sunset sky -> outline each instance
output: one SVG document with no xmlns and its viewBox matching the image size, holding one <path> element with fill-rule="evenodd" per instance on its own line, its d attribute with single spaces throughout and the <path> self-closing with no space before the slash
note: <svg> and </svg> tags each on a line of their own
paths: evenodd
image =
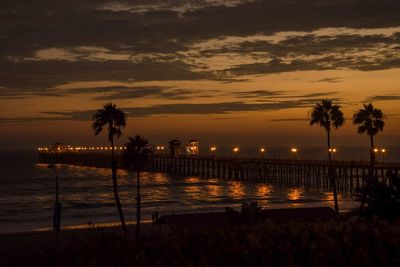
<svg viewBox="0 0 400 267">
<path fill-rule="evenodd" d="M 164 143 L 175 137 L 184 141 L 195 137 L 205 144 L 229 145 L 233 144 L 279 146 L 299 144 L 321 146 L 325 144 L 324 131 L 308 124 L 308 114 L 313 104 L 324 98 L 330 98 L 342 106 L 347 121 L 343 128 L 334 133 L 333 142 L 338 145 L 368 144 L 368 137 L 357 135 L 356 128 L 351 122 L 352 114 L 366 102 L 372 102 L 387 115 L 386 129 L 377 139 L 379 145 L 398 145 L 400 138 L 400 0 L 281 0 L 168 0 L 104 1 L 100 0 L 34 1 L 2 0 L 0 6 L 0 149 L 20 149 L 52 144 L 56 141 L 72 144 L 98 145 L 106 143 L 106 136 L 94 137 L 89 124 L 93 113 L 105 103 L 112 102 L 128 114 L 127 127 L 119 142 L 124 142 L 128 136 L 138 133 L 150 139 L 151 143 Z"/>
</svg>

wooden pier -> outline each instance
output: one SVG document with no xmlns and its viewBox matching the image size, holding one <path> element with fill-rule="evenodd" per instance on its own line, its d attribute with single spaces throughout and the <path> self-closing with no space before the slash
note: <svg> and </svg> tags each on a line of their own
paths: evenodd
<svg viewBox="0 0 400 267">
<path fill-rule="evenodd" d="M 182 175 L 188 175 L 199 176 L 205 178 L 216 178 L 230 180 L 239 180 L 251 182 L 263 182 L 280 185 L 305 187 L 312 188 L 321 188 L 327 190 L 331 188 L 328 172 L 329 165 L 328 161 L 284 159 L 264 159 L 258 158 L 216 157 L 202 156 L 196 157 L 186 156 L 172 157 L 164 155 L 154 155 L 149 160 L 146 171 L 153 172 L 159 172 Z M 333 161 L 331 166 L 335 169 L 337 176 L 337 187 L 339 192 L 352 192 L 364 186 L 369 172 L 369 161 Z M 101 167 L 110 167 L 110 155 L 98 153 L 39 153 L 39 161 L 42 163 L 54 163 Z M 386 172 L 392 172 L 398 175 L 400 168 L 400 163 L 376 163 L 375 167 L 375 171 L 379 179 L 386 180 Z M 117 153 L 117 159 L 119 163 L 122 163 L 122 155 Z"/>
</svg>

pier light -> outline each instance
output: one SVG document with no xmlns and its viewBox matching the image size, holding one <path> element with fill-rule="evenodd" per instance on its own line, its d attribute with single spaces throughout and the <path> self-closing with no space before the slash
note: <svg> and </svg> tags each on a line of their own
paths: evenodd
<svg viewBox="0 0 400 267">
<path fill-rule="evenodd" d="M 261 157 L 264 157 L 266 150 L 264 147 L 261 147 L 259 150 L 259 151 L 261 155 Z"/>
<path fill-rule="evenodd" d="M 385 159 L 385 153 L 387 153 L 387 149 L 383 148 L 381 149 L 382 157 L 383 162 Z"/>
<path fill-rule="evenodd" d="M 233 152 L 236 153 L 240 152 L 239 151 L 239 146 L 238 148 L 237 146 L 233 148 Z"/>
<path fill-rule="evenodd" d="M 298 153 L 298 149 L 295 147 L 293 147 L 290 149 L 291 153 L 295 153 L 294 154 Z"/>
<path fill-rule="evenodd" d="M 215 146 L 211 146 L 213 147 L 210 147 L 210 151 L 213 152 L 215 152 L 217 148 Z"/>
<path fill-rule="evenodd" d="M 128 148 L 126 147 L 122 148 L 125 150 Z"/>
<path fill-rule="evenodd" d="M 337 149 L 335 148 L 331 148 L 330 147 L 329 152 L 334 153 L 338 152 L 337 151 Z"/>
<path fill-rule="evenodd" d="M 374 153 L 378 153 L 379 151 L 379 149 L 378 148 L 374 148 L 373 151 Z"/>
<path fill-rule="evenodd" d="M 159 150 L 162 148 L 159 146 L 157 146 L 156 149 Z"/>
</svg>

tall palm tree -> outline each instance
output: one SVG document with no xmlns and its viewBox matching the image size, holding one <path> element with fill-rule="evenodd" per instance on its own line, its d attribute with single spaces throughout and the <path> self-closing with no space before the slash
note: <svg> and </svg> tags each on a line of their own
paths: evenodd
<svg viewBox="0 0 400 267">
<path fill-rule="evenodd" d="M 122 134 L 122 128 L 124 128 L 126 124 L 126 117 L 124 112 L 116 107 L 116 104 L 108 103 L 104 105 L 103 104 L 103 108 L 96 111 L 96 112 L 93 116 L 93 122 L 92 126 L 96 136 L 103 131 L 103 127 L 108 127 L 108 140 L 111 145 L 111 166 L 112 174 L 113 190 L 117 208 L 123 230 L 125 236 L 127 235 L 127 231 L 124 217 L 118 191 L 117 174 L 117 163 L 115 158 L 114 145 L 114 137 L 119 138 Z"/>
<path fill-rule="evenodd" d="M 378 132 L 383 130 L 385 124 L 384 120 L 385 118 L 383 113 L 380 109 L 374 108 L 373 103 L 363 104 L 364 108 L 359 110 L 354 113 L 353 118 L 353 124 L 357 124 L 359 125 L 358 129 L 358 133 L 361 134 L 365 133 L 370 136 L 370 178 L 374 177 L 373 176 L 373 170 L 375 161 L 374 142 L 374 137 Z"/>
<path fill-rule="evenodd" d="M 329 174 L 332 186 L 334 198 L 335 211 L 339 213 L 336 185 L 336 171 L 332 168 L 331 141 L 331 132 L 332 128 L 337 129 L 343 125 L 345 121 L 344 117 L 339 105 L 334 105 L 330 99 L 324 99 L 320 101 L 322 102 L 316 104 L 312 110 L 310 116 L 310 126 L 318 125 L 326 130 L 327 136 L 328 155 L 329 165 Z"/>
<path fill-rule="evenodd" d="M 134 138 L 130 137 L 127 143 L 125 144 L 126 148 L 124 155 L 125 163 L 128 168 L 134 170 L 137 175 L 137 194 L 136 198 L 137 204 L 136 220 L 137 218 L 136 227 L 136 237 L 139 237 L 140 231 L 141 209 L 141 205 L 140 182 L 140 174 L 145 168 L 150 152 L 151 154 L 151 149 L 149 148 L 148 141 L 143 137 L 137 134 Z"/>
</svg>

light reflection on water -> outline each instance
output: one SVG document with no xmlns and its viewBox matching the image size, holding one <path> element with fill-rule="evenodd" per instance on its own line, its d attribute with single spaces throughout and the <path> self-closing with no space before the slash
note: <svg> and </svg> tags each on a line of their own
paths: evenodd
<svg viewBox="0 0 400 267">
<path fill-rule="evenodd" d="M 229 181 L 228 184 L 229 196 L 235 199 L 240 199 L 244 197 L 245 195 L 245 186 L 242 182 L 238 181 Z"/>
<path fill-rule="evenodd" d="M 294 206 L 315 206 L 326 205 L 333 206 L 333 195 L 329 192 L 324 192 L 314 189 L 280 187 L 264 183 L 251 183 L 239 181 L 229 181 L 217 179 L 204 179 L 194 176 L 174 176 L 158 173 L 141 173 L 142 197 L 142 210 L 144 219 L 149 219 L 153 211 L 158 210 L 160 214 L 214 210 L 222 210 L 226 207 L 240 207 L 241 202 L 258 201 L 260 206 L 267 208 Z M 25 164 L 20 170 L 12 169 L 8 172 L 3 170 L 2 185 L 0 189 L 0 229 L 19 228 L 25 222 L 30 222 L 27 227 L 51 227 L 52 208 L 54 204 L 55 176 L 53 171 L 45 164 Z M 85 224 L 91 220 L 95 223 L 110 222 L 118 220 L 117 214 L 114 202 L 110 169 L 56 164 L 54 167 L 60 178 L 60 200 L 62 204 L 62 219 L 63 225 Z M 128 220 L 135 220 L 136 174 L 119 169 L 118 174 L 119 191 L 124 211 Z M 352 202 L 349 196 L 339 193 L 339 206 L 345 206 Z"/>
</svg>

